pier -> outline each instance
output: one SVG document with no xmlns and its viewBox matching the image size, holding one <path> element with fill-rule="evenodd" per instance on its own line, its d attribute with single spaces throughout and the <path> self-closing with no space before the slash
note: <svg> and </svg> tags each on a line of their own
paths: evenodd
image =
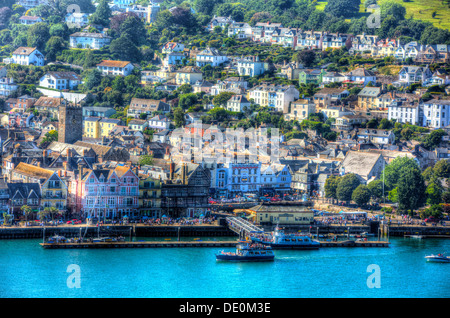
<svg viewBox="0 0 450 318">
<path fill-rule="evenodd" d="M 186 247 L 234 247 L 239 242 L 235 241 L 175 241 L 171 242 L 161 241 L 133 241 L 129 242 L 98 242 L 62 243 L 39 243 L 43 248 L 50 249 L 67 249 L 108 248 L 163 248 Z"/>
</svg>

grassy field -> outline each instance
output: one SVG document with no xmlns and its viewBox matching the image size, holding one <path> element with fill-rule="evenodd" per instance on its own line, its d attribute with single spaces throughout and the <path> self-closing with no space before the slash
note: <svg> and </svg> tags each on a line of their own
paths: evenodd
<svg viewBox="0 0 450 318">
<path fill-rule="evenodd" d="M 440 0 L 410 0 L 410 2 L 403 2 L 403 0 L 378 0 L 378 4 L 388 1 L 393 1 L 398 3 L 402 5 L 407 9 L 406 18 L 413 17 L 413 18 L 433 23 L 434 26 L 445 29 L 450 30 L 450 9 L 448 5 L 444 3 Z M 317 1 L 317 5 L 316 8 L 321 11 L 323 11 L 328 1 Z M 364 5 L 363 7 L 364 0 L 361 0 L 362 4 L 360 8 L 360 13 L 364 13 Z M 437 12 L 435 18 L 432 17 L 433 12 Z"/>
</svg>

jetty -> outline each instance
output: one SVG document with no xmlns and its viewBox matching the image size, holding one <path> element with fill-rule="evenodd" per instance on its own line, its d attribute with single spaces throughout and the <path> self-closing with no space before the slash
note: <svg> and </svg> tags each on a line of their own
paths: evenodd
<svg viewBox="0 0 450 318">
<path fill-rule="evenodd" d="M 85 249 L 92 248 L 96 249 L 101 248 L 163 248 L 186 247 L 233 247 L 237 245 L 238 241 L 168 241 L 129 241 L 125 242 L 80 242 L 72 243 L 68 242 L 54 243 L 39 243 L 43 248 L 50 249 Z"/>
</svg>

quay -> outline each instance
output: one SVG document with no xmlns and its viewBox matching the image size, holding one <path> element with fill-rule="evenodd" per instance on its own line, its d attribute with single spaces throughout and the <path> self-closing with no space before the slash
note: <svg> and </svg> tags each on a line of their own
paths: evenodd
<svg viewBox="0 0 450 318">
<path fill-rule="evenodd" d="M 66 242 L 62 243 L 39 243 L 43 248 L 50 249 L 72 249 L 79 248 L 83 249 L 92 248 L 163 248 L 186 247 L 233 247 L 237 245 L 238 241 L 175 241 L 171 242 L 161 241 L 132 241 L 128 242 L 90 242 L 70 243 Z M 390 242 L 382 241 L 341 241 L 333 242 L 321 241 L 320 247 L 385 247 L 389 247 Z"/>
<path fill-rule="evenodd" d="M 154 241 L 132 241 L 128 242 L 91 242 L 69 243 L 39 243 L 43 248 L 50 249 L 66 249 L 83 248 L 81 249 L 90 248 L 162 248 L 185 247 L 234 247 L 239 242 L 235 241 L 176 241 L 172 242 Z"/>
</svg>

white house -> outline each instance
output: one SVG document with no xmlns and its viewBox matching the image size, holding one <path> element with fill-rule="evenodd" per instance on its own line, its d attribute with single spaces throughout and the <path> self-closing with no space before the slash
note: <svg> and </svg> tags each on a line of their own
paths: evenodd
<svg viewBox="0 0 450 318">
<path fill-rule="evenodd" d="M 148 120 L 148 128 L 160 130 L 169 130 L 171 125 L 171 122 L 169 118 L 164 115 L 157 115 Z"/>
<path fill-rule="evenodd" d="M 294 85 L 277 85 L 273 84 L 271 85 L 264 84 L 253 87 L 249 91 L 249 98 L 254 100 L 255 103 L 264 106 L 272 107 L 278 111 L 285 113 L 289 113 L 289 106 L 291 102 L 299 98 L 299 92 Z"/>
<path fill-rule="evenodd" d="M 245 107 L 249 108 L 251 103 L 250 103 L 244 95 L 233 95 L 227 102 L 227 103 L 226 107 L 228 111 L 239 112 L 243 112 Z"/>
<path fill-rule="evenodd" d="M 232 17 L 220 17 L 214 16 L 213 18 L 208 25 L 208 29 L 212 32 L 217 25 L 223 29 L 230 24 L 236 22 L 230 18 Z"/>
<path fill-rule="evenodd" d="M 8 58 L 3 60 L 5 64 L 13 63 L 23 65 L 27 65 L 44 66 L 44 55 L 35 48 L 33 47 L 20 47 L 14 51 L 11 58 Z"/>
<path fill-rule="evenodd" d="M 438 70 L 434 72 L 432 76 L 428 78 L 422 83 L 424 87 L 425 86 L 442 85 L 446 86 L 450 84 L 450 76 L 448 73 Z"/>
<path fill-rule="evenodd" d="M 163 61 L 163 65 L 166 67 L 170 66 L 171 65 L 180 65 L 182 64 L 182 60 L 187 58 L 185 54 L 181 52 L 171 52 L 167 54 Z"/>
<path fill-rule="evenodd" d="M 125 61 L 121 61 L 103 60 L 101 63 L 97 64 L 97 69 L 101 71 L 104 75 L 115 75 L 113 76 L 119 75 L 126 76 L 130 75 L 134 67 L 131 63 L 132 62 Z"/>
<path fill-rule="evenodd" d="M 171 53 L 174 52 L 183 52 L 185 48 L 184 44 L 175 42 L 167 42 L 161 49 L 162 53 L 165 54 Z"/>
<path fill-rule="evenodd" d="M 79 12 L 74 12 L 66 15 L 65 20 L 66 24 L 71 27 L 76 27 L 80 28 L 89 24 L 89 15 L 85 13 Z"/>
<path fill-rule="evenodd" d="M 228 61 L 228 60 L 227 56 L 223 54 L 219 51 L 217 49 L 209 47 L 197 54 L 196 59 L 196 64 L 198 67 L 202 67 L 209 64 L 213 67 L 216 67 Z"/>
<path fill-rule="evenodd" d="M 235 37 L 238 39 L 244 39 L 251 38 L 252 36 L 252 30 L 251 26 L 247 23 L 243 22 L 232 22 L 228 27 L 228 36 L 231 37 Z"/>
<path fill-rule="evenodd" d="M 434 128 L 439 129 L 437 128 L 442 128 L 450 125 L 450 100 L 433 99 L 423 103 L 423 126 Z"/>
<path fill-rule="evenodd" d="M 400 70 L 399 75 L 398 84 L 407 86 L 414 83 L 424 82 L 426 79 L 432 76 L 432 73 L 428 67 L 428 66 L 424 67 L 418 66 L 405 66 Z"/>
<path fill-rule="evenodd" d="M 388 120 L 394 119 L 398 122 L 403 123 L 408 123 L 416 125 L 420 125 L 423 124 L 419 121 L 420 111 L 420 107 L 418 103 L 411 102 L 406 99 L 400 98 L 392 101 L 388 106 Z"/>
<path fill-rule="evenodd" d="M 361 84 L 365 86 L 369 83 L 375 84 L 376 82 L 376 77 L 375 73 L 372 72 L 363 68 L 359 68 L 354 70 L 347 73 L 345 82 L 349 83 L 348 82 L 357 84 Z"/>
<path fill-rule="evenodd" d="M 96 33 L 78 32 L 70 35 L 70 48 L 96 49 L 100 49 L 110 44 L 111 42 L 111 37 L 105 34 L 101 33 Z"/>
<path fill-rule="evenodd" d="M 41 18 L 37 16 L 21 16 L 19 19 L 20 23 L 23 25 L 32 25 L 41 22 L 43 22 L 42 18 Z"/>
<path fill-rule="evenodd" d="M 76 89 L 78 85 L 82 84 L 82 79 L 79 75 L 74 72 L 49 72 L 40 78 L 39 85 L 43 87 L 61 90 L 67 90 L 65 89 L 71 90 Z"/>
<path fill-rule="evenodd" d="M 268 64 L 264 62 L 259 60 L 259 56 L 251 56 L 249 57 L 243 57 L 237 61 L 237 71 L 240 77 L 241 76 L 257 76 L 263 74 L 268 68 Z"/>
</svg>

